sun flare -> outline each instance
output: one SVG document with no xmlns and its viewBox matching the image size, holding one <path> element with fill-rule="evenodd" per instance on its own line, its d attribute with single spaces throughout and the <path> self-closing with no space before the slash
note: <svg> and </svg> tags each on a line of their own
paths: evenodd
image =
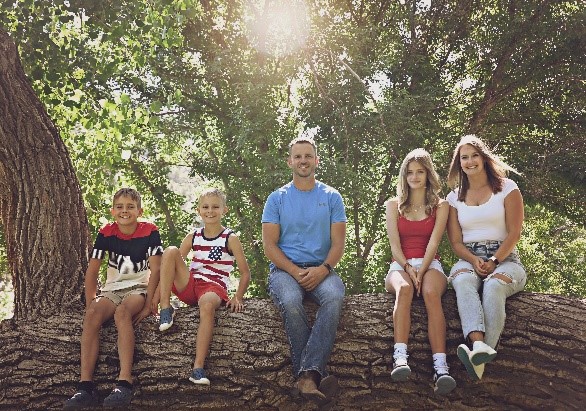
<svg viewBox="0 0 586 411">
<path fill-rule="evenodd" d="M 308 39 L 310 23 L 308 8 L 302 0 L 251 0 L 246 3 L 245 18 L 247 25 L 248 38 L 251 43 L 259 52 L 281 57 L 292 53 L 304 47 Z"/>
</svg>

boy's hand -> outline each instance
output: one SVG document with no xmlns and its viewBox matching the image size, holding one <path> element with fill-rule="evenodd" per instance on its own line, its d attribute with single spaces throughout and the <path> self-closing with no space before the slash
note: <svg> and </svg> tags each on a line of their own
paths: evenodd
<svg viewBox="0 0 586 411">
<path fill-rule="evenodd" d="M 158 307 L 160 299 L 160 295 L 156 294 L 155 294 L 152 299 L 150 305 L 150 312 L 151 314 L 156 316 L 158 313 Z"/>
<path fill-rule="evenodd" d="M 242 312 L 244 309 L 244 305 L 242 301 L 239 297 L 235 295 L 227 304 L 227 307 L 233 312 Z"/>
<path fill-rule="evenodd" d="M 151 314 L 151 311 L 150 306 L 145 304 L 145 305 L 142 310 L 135 315 L 133 319 L 133 325 L 135 326 L 139 324 L 142 320 Z"/>
</svg>

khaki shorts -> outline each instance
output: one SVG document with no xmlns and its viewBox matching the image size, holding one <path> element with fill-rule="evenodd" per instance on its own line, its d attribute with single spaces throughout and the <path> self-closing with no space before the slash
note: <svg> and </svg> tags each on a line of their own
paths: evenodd
<svg viewBox="0 0 586 411">
<path fill-rule="evenodd" d="M 134 286 L 122 289 L 109 291 L 105 291 L 99 294 L 96 299 L 97 300 L 103 297 L 108 299 L 113 302 L 116 306 L 120 305 L 123 300 L 128 296 L 133 295 L 141 295 L 145 296 L 147 289 L 145 285 L 141 285 Z"/>
</svg>

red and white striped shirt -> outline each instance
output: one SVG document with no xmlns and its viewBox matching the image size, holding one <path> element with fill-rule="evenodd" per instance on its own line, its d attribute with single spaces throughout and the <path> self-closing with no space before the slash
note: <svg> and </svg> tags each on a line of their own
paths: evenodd
<svg viewBox="0 0 586 411">
<path fill-rule="evenodd" d="M 197 279 L 201 279 L 214 282 L 227 289 L 230 282 L 229 274 L 234 270 L 234 256 L 228 249 L 228 239 L 230 235 L 235 233 L 231 229 L 225 228 L 219 235 L 214 238 L 209 239 L 204 236 L 204 227 L 195 229 L 192 244 L 193 255 L 190 267 L 190 273 Z"/>
</svg>

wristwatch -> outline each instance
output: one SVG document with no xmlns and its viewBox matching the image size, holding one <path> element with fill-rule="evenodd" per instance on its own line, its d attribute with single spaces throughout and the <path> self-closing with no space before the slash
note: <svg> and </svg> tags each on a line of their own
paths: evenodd
<svg viewBox="0 0 586 411">
<path fill-rule="evenodd" d="M 493 261 L 495 264 L 495 266 L 498 266 L 500 263 L 498 259 L 497 259 L 494 255 L 490 257 L 489 260 Z"/>
<path fill-rule="evenodd" d="M 333 269 L 331 265 L 325 262 L 321 264 L 324 265 L 328 270 L 329 275 L 331 273 Z"/>
</svg>

